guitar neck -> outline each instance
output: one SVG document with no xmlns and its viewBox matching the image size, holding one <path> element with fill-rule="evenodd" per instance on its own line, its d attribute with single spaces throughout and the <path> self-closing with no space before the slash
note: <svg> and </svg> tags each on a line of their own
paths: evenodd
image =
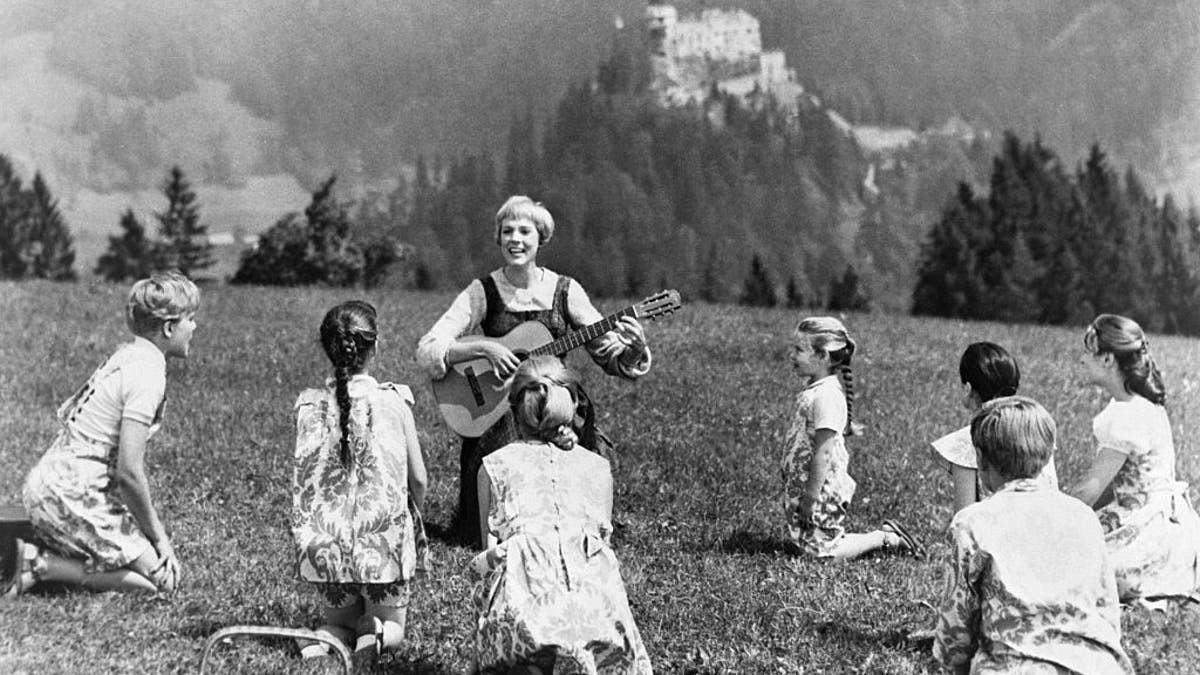
<svg viewBox="0 0 1200 675">
<path fill-rule="evenodd" d="M 560 355 L 587 343 L 599 336 L 614 329 L 619 319 L 625 316 L 637 316 L 635 307 L 631 306 L 606 317 L 595 323 L 572 332 L 554 341 L 530 351 L 529 355 Z"/>
</svg>

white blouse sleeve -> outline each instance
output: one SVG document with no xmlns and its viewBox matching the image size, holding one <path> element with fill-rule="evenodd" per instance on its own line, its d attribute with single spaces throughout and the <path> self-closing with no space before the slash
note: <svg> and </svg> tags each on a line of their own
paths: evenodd
<svg viewBox="0 0 1200 675">
<path fill-rule="evenodd" d="M 650 368 L 653 359 L 648 345 L 639 353 L 635 353 L 622 343 L 614 331 L 610 331 L 597 337 L 586 345 L 587 352 L 597 364 L 609 374 L 632 380 L 644 375 Z M 576 327 L 584 327 L 602 320 L 603 316 L 593 305 L 582 286 L 571 278 L 567 296 L 567 310 L 569 318 Z M 618 347 L 610 353 L 604 354 L 615 342 Z"/>
<path fill-rule="evenodd" d="M 1097 442 L 1098 450 L 1107 448 L 1126 455 L 1138 455 L 1147 451 L 1147 443 L 1150 436 L 1144 416 L 1140 415 L 1136 409 L 1127 405 L 1110 405 L 1093 420 L 1093 432 Z"/>
<path fill-rule="evenodd" d="M 419 339 L 415 355 L 418 366 L 434 379 L 439 379 L 445 375 L 448 367 L 446 356 L 449 349 L 458 338 L 476 329 L 482 320 L 485 311 L 486 299 L 481 281 L 475 279 L 455 299 L 447 310 L 426 334 Z"/>
</svg>

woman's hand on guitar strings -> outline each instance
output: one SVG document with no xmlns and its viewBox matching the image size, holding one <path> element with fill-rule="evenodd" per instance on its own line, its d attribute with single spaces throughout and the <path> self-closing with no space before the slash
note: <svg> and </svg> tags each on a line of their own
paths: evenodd
<svg viewBox="0 0 1200 675">
<path fill-rule="evenodd" d="M 499 380 L 507 380 L 516 370 L 520 363 L 520 359 L 505 345 L 495 342 L 485 342 L 484 355 L 492 366 L 493 372 Z"/>
<path fill-rule="evenodd" d="M 614 331 L 619 341 L 625 346 L 626 350 L 639 355 L 643 353 L 646 347 L 644 333 L 644 329 L 638 320 L 631 316 L 623 316 L 618 320 Z"/>
</svg>

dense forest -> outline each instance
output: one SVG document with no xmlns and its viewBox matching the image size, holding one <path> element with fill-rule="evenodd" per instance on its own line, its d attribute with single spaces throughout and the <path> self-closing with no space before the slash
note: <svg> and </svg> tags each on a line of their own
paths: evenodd
<svg viewBox="0 0 1200 675">
<path fill-rule="evenodd" d="M 1084 324 L 1101 311 L 1133 316 L 1149 330 L 1200 335 L 1200 215 L 1194 207 L 1184 209 L 1168 194 L 1160 200 L 1148 191 L 1134 170 L 1117 171 L 1098 145 L 1074 170 L 1064 166 L 1057 154 L 1038 139 L 1025 143 L 1012 133 L 1005 135 L 1001 152 L 994 159 L 988 190 L 980 195 L 968 184 L 961 184 L 924 245 L 913 300 L 913 313 L 1014 322 Z"/>
</svg>

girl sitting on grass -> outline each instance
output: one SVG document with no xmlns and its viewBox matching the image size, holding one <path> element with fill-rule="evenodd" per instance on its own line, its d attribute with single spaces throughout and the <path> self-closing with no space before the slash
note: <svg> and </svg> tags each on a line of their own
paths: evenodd
<svg viewBox="0 0 1200 675">
<path fill-rule="evenodd" d="M 651 675 L 652 667 L 631 612 L 615 554 L 610 546 L 613 483 L 609 461 L 580 445 L 571 425 L 578 405 L 572 390 L 576 375 L 553 356 L 536 356 L 522 363 L 515 372 L 509 396 L 518 439 L 484 457 L 478 476 L 481 534 L 487 548 L 472 561 L 469 572 L 476 580 L 473 598 L 477 612 L 475 636 L 475 673 Z"/>
<path fill-rule="evenodd" d="M 25 479 L 22 500 L 36 534 L 46 548 L 40 551 L 33 544 L 14 539 L 16 549 L 5 552 L 19 559 L 18 573 L 7 593 L 18 596 L 40 580 L 67 583 L 95 590 L 174 592 L 179 580 L 180 564 L 151 498 L 144 463 L 147 442 L 160 427 L 165 399 L 167 357 L 187 358 L 201 296 L 195 284 L 180 274 L 166 271 L 134 283 L 124 311 L 134 340 L 121 346 L 56 413 L 62 427 L 53 443 Z"/>
<path fill-rule="evenodd" d="M 1014 358 L 1001 346 L 988 342 L 977 342 L 969 345 L 960 357 L 959 370 L 961 382 L 966 388 L 962 405 L 973 414 L 989 401 L 999 397 L 1016 395 L 1020 381 L 1020 371 Z M 979 480 L 976 462 L 976 449 L 971 440 L 969 425 L 933 441 L 932 446 L 937 457 L 947 465 L 952 478 L 954 499 L 952 513 L 956 513 L 966 506 L 990 494 Z M 1051 487 L 1059 487 L 1053 456 L 1038 477 Z"/>
<path fill-rule="evenodd" d="M 848 456 L 843 436 L 853 432 L 850 406 L 853 396 L 850 362 L 856 346 L 842 322 L 832 317 L 812 317 L 801 320 L 793 333 L 790 354 L 791 365 L 805 387 L 797 396 L 795 413 L 786 437 L 782 468 L 784 505 L 790 541 L 804 553 L 822 558 L 850 559 L 880 548 L 905 551 L 918 556 L 923 551 L 916 541 L 897 521 L 885 520 L 880 529 L 867 533 L 845 533 L 844 523 L 847 510 L 857 485 L 848 472 Z"/>
<path fill-rule="evenodd" d="M 1161 375 L 1149 351 L 1147 338 L 1138 324 L 1125 317 L 1105 313 L 1094 320 L 1084 335 L 1085 354 L 1080 358 L 1085 382 L 1099 387 L 1112 398 L 1103 411 L 1092 420 L 1097 447 L 1096 456 L 1082 481 L 1071 492 L 1095 510 L 1104 530 L 1122 601 L 1194 597 L 1200 583 L 1200 521 L 1188 497 L 1187 484 L 1176 480 L 1174 443 L 1170 423 L 1163 405 L 1166 397 Z"/>
<path fill-rule="evenodd" d="M 1034 400 L 1015 396 L 986 402 L 971 423 L 971 436 L 978 453 L 978 478 L 993 495 L 961 509 L 951 520 L 950 535 L 955 557 L 934 638 L 934 655 L 946 673 L 1076 673 L 1086 675 L 1117 675 L 1132 672 L 1132 667 L 1120 644 L 1120 608 L 1113 574 L 1099 523 L 1088 508 L 1044 482 L 1043 469 L 1054 454 L 1056 427 L 1048 412 Z"/>
<path fill-rule="evenodd" d="M 426 472 L 411 410 L 413 398 L 408 386 L 377 382 L 367 371 L 377 347 L 376 311 L 368 302 L 350 301 L 329 310 L 320 326 L 320 341 L 335 371 L 324 388 L 303 390 L 296 403 L 297 420 L 292 521 L 299 578 L 316 584 L 325 601 L 323 631 L 351 645 L 356 650 L 394 650 L 403 639 L 412 578 L 424 567 L 425 539 L 419 513 L 426 487 Z M 305 658 L 328 654 L 328 644 L 314 643 L 301 648 Z"/>
</svg>

